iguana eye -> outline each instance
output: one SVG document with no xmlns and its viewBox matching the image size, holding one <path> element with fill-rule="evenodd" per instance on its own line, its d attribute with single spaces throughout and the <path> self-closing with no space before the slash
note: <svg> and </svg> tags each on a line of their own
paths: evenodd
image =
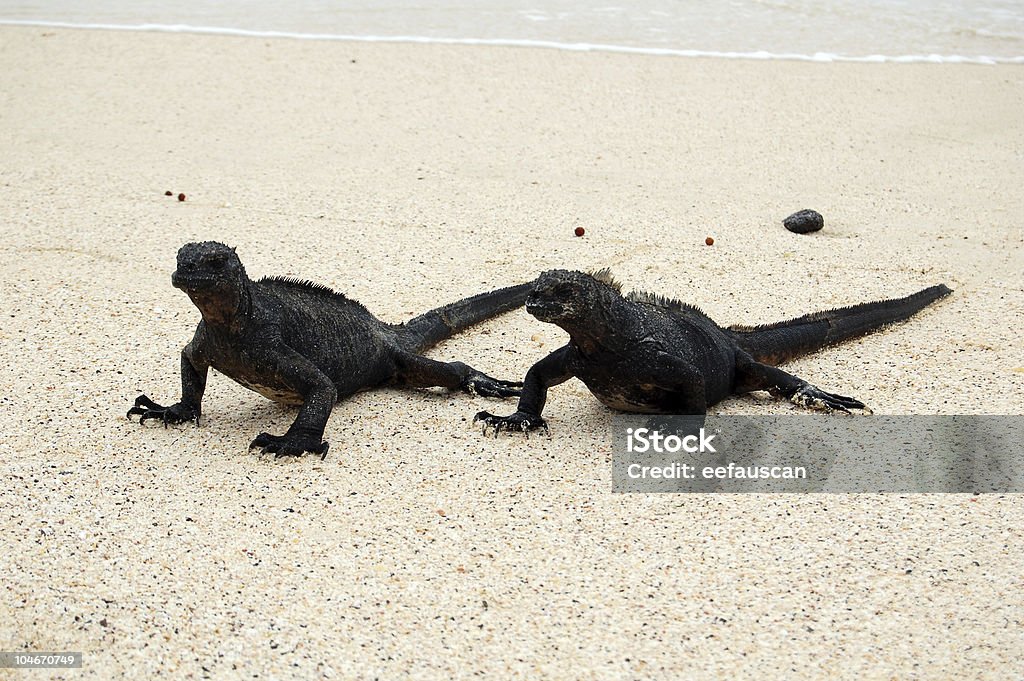
<svg viewBox="0 0 1024 681">
<path fill-rule="evenodd" d="M 554 292 L 556 295 L 563 296 L 568 296 L 572 295 L 574 290 L 572 285 L 568 283 L 562 283 L 555 287 Z"/>
<path fill-rule="evenodd" d="M 226 256 L 220 255 L 216 255 L 218 256 L 213 256 L 207 259 L 206 263 L 207 267 L 213 270 L 218 270 L 222 269 L 226 266 L 227 262 Z"/>
</svg>

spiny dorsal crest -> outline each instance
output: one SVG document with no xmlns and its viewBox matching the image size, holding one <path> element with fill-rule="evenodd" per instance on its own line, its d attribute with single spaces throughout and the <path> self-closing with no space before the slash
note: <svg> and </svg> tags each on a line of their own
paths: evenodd
<svg viewBox="0 0 1024 681">
<path fill-rule="evenodd" d="M 609 268 L 606 267 L 598 270 L 589 272 L 590 276 L 597 281 L 606 285 L 612 288 L 616 291 L 620 293 L 622 292 L 622 284 L 616 280 L 612 274 Z"/>
<path fill-rule="evenodd" d="M 632 291 L 625 297 L 629 300 L 661 308 L 672 310 L 679 310 L 690 306 L 676 299 L 661 295 L 644 291 Z"/>
<path fill-rule="evenodd" d="M 644 291 L 635 290 L 623 295 L 627 300 L 667 310 L 692 310 L 703 314 L 698 308 L 674 298 Z M 611 287 L 621 294 L 623 286 L 613 276 L 609 268 L 604 268 L 589 273 L 595 280 Z"/>
<path fill-rule="evenodd" d="M 276 276 L 268 276 L 261 279 L 259 283 L 275 283 L 282 284 L 288 287 L 303 290 L 315 292 L 321 294 L 339 297 L 343 299 L 347 299 L 345 295 L 332 289 L 328 286 L 307 280 L 294 277 Z"/>
</svg>

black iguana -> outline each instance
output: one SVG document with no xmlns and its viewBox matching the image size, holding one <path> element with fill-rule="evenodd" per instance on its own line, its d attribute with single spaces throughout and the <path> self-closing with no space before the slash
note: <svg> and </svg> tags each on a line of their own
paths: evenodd
<svg viewBox="0 0 1024 681">
<path fill-rule="evenodd" d="M 523 284 L 481 294 L 430 311 L 398 326 L 379 321 L 364 306 L 324 286 L 287 278 L 249 279 L 234 249 L 216 242 L 188 243 L 179 250 L 171 284 L 187 293 L 203 315 L 192 340 L 181 352 L 182 397 L 178 403 L 164 407 L 141 394 L 127 416 L 138 415 L 141 423 L 154 418 L 167 425 L 199 420 L 209 367 L 272 400 L 301 407 L 295 421 L 283 436 L 260 433 L 249 446 L 282 456 L 313 452 L 325 457 L 329 446 L 322 437 L 335 401 L 358 392 L 389 384 L 416 387 L 440 386 L 488 396 L 505 397 L 518 395 L 521 384 L 496 380 L 460 362 L 439 362 L 418 354 L 470 325 L 522 305 L 533 284 Z"/>
<path fill-rule="evenodd" d="M 636 291 L 624 296 L 607 269 L 591 274 L 557 269 L 541 275 L 526 302 L 527 311 L 541 321 L 557 324 L 569 334 L 569 343 L 536 363 L 527 373 L 517 411 L 503 418 L 483 411 L 474 417 L 488 428 L 522 431 L 548 427 L 541 416 L 548 388 L 578 377 L 601 402 L 616 410 L 639 413 L 705 415 L 708 407 L 734 394 L 763 390 L 785 397 L 798 405 L 825 410 L 866 409 L 863 403 L 855 399 L 829 393 L 773 366 L 905 319 L 952 291 L 944 285 L 936 285 L 904 298 L 874 302 L 806 315 L 792 320 L 764 326 L 722 328 L 695 307 L 653 294 Z"/>
</svg>

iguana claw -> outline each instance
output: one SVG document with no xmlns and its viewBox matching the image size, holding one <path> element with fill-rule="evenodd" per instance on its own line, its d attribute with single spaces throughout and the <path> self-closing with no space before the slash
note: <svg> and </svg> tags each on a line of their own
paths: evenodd
<svg viewBox="0 0 1024 681">
<path fill-rule="evenodd" d="M 195 421 L 197 426 L 199 425 L 199 413 L 194 409 L 179 403 L 166 407 L 158 404 L 143 394 L 136 398 L 133 407 L 128 410 L 126 417 L 130 419 L 134 415 L 140 416 L 139 423 L 143 424 L 147 420 L 159 420 L 163 422 L 165 428 L 169 425 Z"/>
<path fill-rule="evenodd" d="M 494 415 L 486 411 L 481 411 L 474 416 L 473 422 L 483 421 L 483 432 L 486 436 L 488 427 L 493 427 L 496 439 L 502 430 L 522 432 L 528 437 L 531 430 L 542 429 L 550 436 L 550 432 L 546 421 L 540 416 L 517 412 L 505 417 Z"/>
<path fill-rule="evenodd" d="M 850 413 L 850 409 L 855 409 L 869 411 L 865 404 L 854 398 L 826 392 L 812 385 L 808 384 L 798 390 L 790 397 L 790 401 L 797 405 L 827 412 L 838 411 Z"/>
<path fill-rule="evenodd" d="M 461 387 L 466 392 L 480 396 L 505 398 L 510 397 L 516 397 L 521 394 L 522 382 L 513 382 L 496 379 L 481 373 L 473 373 L 462 381 Z"/>
<path fill-rule="evenodd" d="M 325 459 L 329 449 L 329 443 L 321 441 L 317 438 L 310 439 L 295 435 L 275 436 L 262 432 L 250 443 L 249 450 L 257 449 L 266 453 L 273 453 L 277 459 L 286 456 L 301 456 L 306 452 L 320 455 L 321 460 Z"/>
</svg>

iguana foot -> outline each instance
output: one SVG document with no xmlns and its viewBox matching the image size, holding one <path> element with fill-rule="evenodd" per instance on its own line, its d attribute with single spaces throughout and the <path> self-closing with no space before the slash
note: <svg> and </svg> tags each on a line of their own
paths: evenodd
<svg viewBox="0 0 1024 681">
<path fill-rule="evenodd" d="M 194 409 L 180 403 L 165 407 L 154 402 L 144 394 L 136 398 L 133 407 L 129 409 L 126 415 L 129 419 L 134 415 L 138 415 L 140 425 L 147 420 L 158 420 L 163 422 L 164 426 L 192 421 L 199 425 L 199 413 Z"/>
<path fill-rule="evenodd" d="M 854 398 L 839 395 L 826 392 L 812 385 L 807 384 L 796 391 L 789 399 L 796 405 L 827 412 L 838 411 L 849 413 L 850 409 L 856 409 L 870 411 L 865 404 Z"/>
<path fill-rule="evenodd" d="M 325 459 L 329 449 L 329 443 L 322 441 L 318 437 L 313 438 L 292 434 L 286 434 L 282 436 L 276 436 L 263 432 L 258 435 L 249 446 L 249 450 L 258 449 L 262 452 L 275 454 L 275 458 L 280 458 L 284 456 L 301 456 L 306 452 L 320 455 L 321 460 Z"/>
<path fill-rule="evenodd" d="M 475 372 L 463 379 L 460 386 L 463 391 L 480 396 L 505 398 L 520 396 L 523 383 L 499 380 L 478 372 Z"/>
<path fill-rule="evenodd" d="M 502 430 L 522 432 L 528 436 L 530 430 L 543 429 L 546 434 L 550 435 L 546 421 L 539 416 L 527 414 L 519 411 L 505 417 L 496 416 L 486 411 L 482 411 L 475 415 L 473 422 L 483 421 L 483 433 L 486 434 L 488 427 L 494 427 L 494 436 L 497 437 Z"/>
</svg>

